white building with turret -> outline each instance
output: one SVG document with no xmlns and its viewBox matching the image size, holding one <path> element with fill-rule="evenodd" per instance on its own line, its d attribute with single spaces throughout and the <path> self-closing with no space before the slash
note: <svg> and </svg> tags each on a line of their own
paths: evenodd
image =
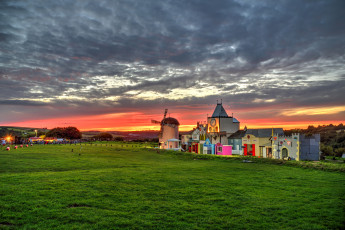
<svg viewBox="0 0 345 230">
<path fill-rule="evenodd" d="M 222 104 L 217 102 L 217 104 L 212 116 L 207 118 L 207 136 L 211 142 L 213 144 L 222 143 L 220 144 L 227 145 L 228 143 L 228 137 L 239 130 L 240 126 L 240 122 L 234 117 L 233 116 L 229 116 L 225 110 Z"/>
</svg>

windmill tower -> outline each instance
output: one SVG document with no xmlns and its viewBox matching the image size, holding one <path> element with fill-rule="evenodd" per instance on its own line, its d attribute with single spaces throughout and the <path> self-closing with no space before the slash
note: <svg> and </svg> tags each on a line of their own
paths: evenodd
<svg viewBox="0 0 345 230">
<path fill-rule="evenodd" d="M 169 109 L 165 109 L 164 116 L 161 122 L 154 120 L 150 121 L 153 123 L 162 125 L 161 126 L 160 131 L 158 136 L 159 138 L 159 145 L 161 149 L 168 149 L 179 148 L 179 125 L 180 125 L 177 119 L 170 117 L 166 117 L 168 110 Z"/>
</svg>

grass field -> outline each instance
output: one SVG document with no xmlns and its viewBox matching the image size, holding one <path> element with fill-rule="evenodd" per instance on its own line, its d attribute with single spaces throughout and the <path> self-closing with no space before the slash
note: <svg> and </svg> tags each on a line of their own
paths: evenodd
<svg viewBox="0 0 345 230">
<path fill-rule="evenodd" d="M 241 158 L 218 158 L 202 159 L 190 154 L 178 154 L 150 149 L 136 148 L 126 145 L 98 145 L 89 146 L 81 145 L 38 146 L 8 151 L 0 150 L 0 229 L 156 229 L 340 229 L 345 227 L 345 173 L 299 168 L 292 165 L 278 165 L 265 162 L 259 163 L 243 163 Z"/>
</svg>

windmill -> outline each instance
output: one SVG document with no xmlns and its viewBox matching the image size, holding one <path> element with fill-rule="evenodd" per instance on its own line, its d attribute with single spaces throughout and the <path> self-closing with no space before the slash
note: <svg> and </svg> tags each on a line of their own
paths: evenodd
<svg viewBox="0 0 345 230">
<path fill-rule="evenodd" d="M 152 120 L 151 119 L 151 123 L 155 124 L 159 124 L 161 125 L 159 134 L 158 135 L 159 138 L 161 138 L 163 133 L 163 129 L 165 124 L 166 114 L 167 116 L 168 109 L 165 109 L 164 114 L 162 121 Z"/>
<path fill-rule="evenodd" d="M 178 131 L 179 122 L 174 118 L 170 117 L 166 117 L 168 110 L 169 109 L 165 109 L 163 118 L 161 122 L 160 122 L 156 120 L 151 120 L 151 123 L 155 124 L 159 124 L 161 125 L 159 135 L 158 134 L 160 145 L 161 143 L 161 148 L 170 148 L 171 146 L 175 147 L 175 144 L 174 144 L 170 146 L 166 146 L 167 141 L 173 139 L 175 140 L 179 138 Z"/>
</svg>

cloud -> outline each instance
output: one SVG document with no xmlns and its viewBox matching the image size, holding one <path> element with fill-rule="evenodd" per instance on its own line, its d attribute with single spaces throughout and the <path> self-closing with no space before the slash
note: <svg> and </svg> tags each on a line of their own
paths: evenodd
<svg viewBox="0 0 345 230">
<path fill-rule="evenodd" d="M 345 29 L 344 1 L 236 1 L 135 1 L 110 1 L 2 1 L 0 11 L 0 104 L 9 111 L 26 110 L 21 115 L 11 116 L 10 112 L 0 112 L 8 121 L 34 115 L 43 117 L 88 114 L 92 115 L 120 111 L 132 112 L 139 109 L 152 108 L 158 111 L 166 105 L 177 108 L 186 105 L 190 108 L 202 104 L 214 104 L 216 99 L 221 98 L 235 109 L 241 110 L 266 108 L 266 106 L 292 106 L 297 108 L 310 107 L 319 108 L 328 105 L 336 107 L 344 104 L 343 96 L 345 77 L 344 59 Z"/>
</svg>

